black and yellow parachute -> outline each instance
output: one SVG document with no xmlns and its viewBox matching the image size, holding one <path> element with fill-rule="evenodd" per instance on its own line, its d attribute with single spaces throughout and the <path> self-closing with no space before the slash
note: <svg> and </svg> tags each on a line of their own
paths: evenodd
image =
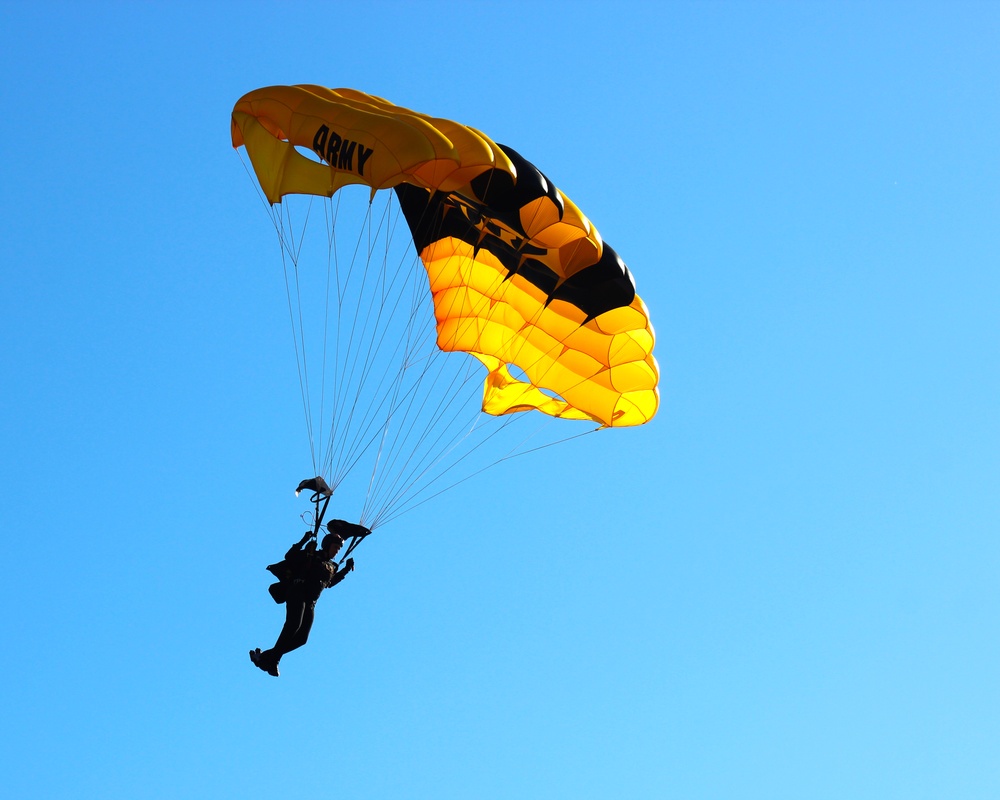
<svg viewBox="0 0 1000 800">
<path fill-rule="evenodd" d="M 658 408 L 658 368 L 653 356 L 654 336 L 645 305 L 637 295 L 628 269 L 582 212 L 537 169 L 515 151 L 464 125 L 414 112 L 358 91 L 302 85 L 261 88 L 240 98 L 232 113 L 232 146 L 245 148 L 262 191 L 272 205 L 293 194 L 329 197 L 351 184 L 394 190 L 427 274 L 436 318 L 438 348 L 473 354 L 487 369 L 481 409 L 494 416 L 536 410 L 553 417 L 593 421 L 604 427 L 635 426 L 651 420 Z"/>
</svg>

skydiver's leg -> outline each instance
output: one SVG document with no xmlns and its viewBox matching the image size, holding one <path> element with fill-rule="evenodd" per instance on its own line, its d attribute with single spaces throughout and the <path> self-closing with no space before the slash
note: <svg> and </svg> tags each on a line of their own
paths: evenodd
<svg viewBox="0 0 1000 800">
<path fill-rule="evenodd" d="M 286 620 L 273 648 L 265 652 L 268 658 L 273 658 L 275 663 L 286 653 L 302 645 L 297 642 L 299 638 L 299 632 L 308 617 L 308 626 L 312 625 L 312 604 L 300 598 L 290 597 L 286 599 Z M 308 627 L 305 635 L 308 636 Z"/>
<path fill-rule="evenodd" d="M 289 638 L 287 643 L 284 647 L 284 654 L 302 646 L 307 642 L 314 619 L 315 602 L 311 603 L 306 603 L 303 610 L 299 626 Z"/>
<path fill-rule="evenodd" d="M 292 596 L 286 599 L 286 620 L 275 644 L 271 649 L 262 652 L 258 651 L 251 652 L 251 659 L 255 665 L 275 676 L 278 676 L 278 664 L 282 656 L 306 644 L 314 620 L 315 600 L 311 601 Z"/>
<path fill-rule="evenodd" d="M 256 666 L 274 676 L 279 676 L 278 663 L 284 654 L 299 647 L 304 644 L 312 624 L 314 603 L 306 600 L 297 593 L 289 593 L 285 601 L 286 617 L 283 627 L 273 647 L 262 652 L 258 649 L 250 652 L 251 661 Z M 305 632 L 300 631 L 305 625 Z"/>
</svg>

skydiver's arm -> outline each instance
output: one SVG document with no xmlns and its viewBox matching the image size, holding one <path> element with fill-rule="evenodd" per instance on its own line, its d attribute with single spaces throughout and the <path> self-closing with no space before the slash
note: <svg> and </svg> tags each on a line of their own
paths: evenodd
<svg viewBox="0 0 1000 800">
<path fill-rule="evenodd" d="M 329 588 L 331 588 L 339 583 L 346 577 L 349 572 L 353 571 L 354 567 L 354 562 L 353 558 L 348 558 L 343 567 L 338 570 L 329 584 Z"/>
<path fill-rule="evenodd" d="M 308 541 L 313 538 L 313 532 L 307 531 L 300 541 L 290 547 L 285 556 L 285 559 L 294 558 L 295 554 L 300 552 Z"/>
</svg>

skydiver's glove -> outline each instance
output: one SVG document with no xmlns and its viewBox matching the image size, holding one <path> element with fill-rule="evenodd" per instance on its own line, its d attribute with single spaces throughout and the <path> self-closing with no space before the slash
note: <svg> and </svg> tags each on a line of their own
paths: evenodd
<svg viewBox="0 0 1000 800">
<path fill-rule="evenodd" d="M 352 572 L 354 569 L 354 559 L 351 557 L 346 560 L 345 564 L 347 572 Z"/>
</svg>

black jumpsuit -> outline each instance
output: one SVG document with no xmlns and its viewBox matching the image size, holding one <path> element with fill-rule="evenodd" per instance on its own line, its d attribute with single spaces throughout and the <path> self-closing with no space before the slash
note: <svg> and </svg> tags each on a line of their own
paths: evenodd
<svg viewBox="0 0 1000 800">
<path fill-rule="evenodd" d="M 319 552 L 308 552 L 301 543 L 297 543 L 288 550 L 283 561 L 269 569 L 277 575 L 285 590 L 286 620 L 275 644 L 267 654 L 276 663 L 285 654 L 306 644 L 313 622 L 316 603 L 322 591 L 343 579 L 345 572 L 338 573 L 334 565 Z"/>
</svg>

